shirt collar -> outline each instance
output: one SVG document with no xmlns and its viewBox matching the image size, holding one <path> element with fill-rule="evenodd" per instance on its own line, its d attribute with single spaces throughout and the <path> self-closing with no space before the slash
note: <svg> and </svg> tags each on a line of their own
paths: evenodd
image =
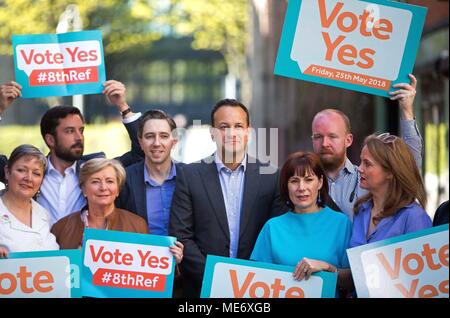
<svg viewBox="0 0 450 318">
<path fill-rule="evenodd" d="M 28 227 L 17 219 L 6 207 L 3 202 L 0 196 L 0 223 L 9 223 L 12 228 L 26 232 L 39 233 L 42 228 L 48 224 L 48 220 L 44 214 L 42 214 L 37 203 L 31 198 L 32 208 L 32 228 Z"/>
<path fill-rule="evenodd" d="M 224 165 L 217 152 L 214 155 L 214 161 L 216 165 L 217 169 L 218 172 L 220 173 L 222 169 L 225 169 L 230 170 L 229 168 Z M 242 161 L 235 171 L 242 168 L 244 172 L 246 171 L 247 159 L 247 155 L 246 153 Z"/>
<path fill-rule="evenodd" d="M 50 157 L 48 157 L 47 173 L 57 172 L 59 175 L 59 172 L 54 166 L 51 161 Z M 67 168 L 66 168 L 64 172 L 67 173 L 71 171 L 74 174 L 76 174 L 76 170 L 77 162 L 75 161 L 72 165 Z"/>
<path fill-rule="evenodd" d="M 346 157 L 346 159 L 343 170 L 347 170 L 345 171 L 350 174 L 354 174 L 357 173 L 357 169 L 355 165 Z"/>
<path fill-rule="evenodd" d="M 146 184 L 150 184 L 152 186 L 159 186 L 154 180 L 150 178 L 149 173 L 147 167 L 144 162 L 144 180 Z M 171 164 L 171 168 L 169 174 L 165 180 L 163 181 L 165 182 L 170 180 L 175 179 L 176 175 L 176 166 L 174 162 L 172 160 Z"/>
</svg>

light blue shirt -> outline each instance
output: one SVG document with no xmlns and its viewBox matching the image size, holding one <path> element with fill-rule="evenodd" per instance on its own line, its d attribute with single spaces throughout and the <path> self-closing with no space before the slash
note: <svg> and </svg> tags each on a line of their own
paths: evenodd
<svg viewBox="0 0 450 318">
<path fill-rule="evenodd" d="M 215 156 L 215 161 L 224 200 L 230 234 L 230 246 L 229 253 L 231 258 L 236 258 L 237 254 L 239 241 L 240 219 L 242 207 L 243 196 L 246 165 L 247 156 L 245 156 L 241 164 L 234 171 L 226 167 L 216 153 Z"/>
<path fill-rule="evenodd" d="M 353 219 L 353 207 L 356 201 L 367 193 L 367 191 L 359 187 L 359 179 L 358 166 L 352 164 L 350 160 L 347 157 L 343 168 L 339 173 L 335 180 L 328 178 L 330 196 L 337 205 L 352 221 Z M 400 120 L 400 126 L 401 136 L 411 151 L 419 170 L 421 169 L 423 153 L 423 141 L 416 124 L 416 120 Z"/>
<path fill-rule="evenodd" d="M 368 200 L 361 205 L 359 211 L 354 218 L 353 231 L 350 243 L 350 248 L 382 240 L 401 235 L 413 232 L 432 227 L 432 222 L 429 216 L 423 208 L 418 203 L 414 202 L 405 207 L 400 209 L 393 215 L 382 219 L 376 226 L 373 232 L 368 237 L 367 234 L 371 217 L 371 211 L 373 207 L 373 200 Z"/>
<path fill-rule="evenodd" d="M 172 199 L 176 183 L 176 165 L 172 162 L 170 173 L 161 185 L 157 184 L 154 180 L 150 178 L 146 165 L 144 163 L 144 176 L 146 187 L 147 218 L 149 231 L 151 234 L 168 236 L 168 226 Z"/>
<path fill-rule="evenodd" d="M 74 212 L 81 210 L 86 204 L 86 200 L 79 186 L 78 177 L 76 170 L 76 162 L 65 170 L 63 176 L 52 164 L 51 159 L 49 159 L 47 168 L 37 201 L 38 203 L 50 212 L 51 224 L 52 225 L 62 218 Z"/>
</svg>

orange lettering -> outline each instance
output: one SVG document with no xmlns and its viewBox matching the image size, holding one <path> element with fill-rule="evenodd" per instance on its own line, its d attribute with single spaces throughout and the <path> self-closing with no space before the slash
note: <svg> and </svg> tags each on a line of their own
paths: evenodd
<svg viewBox="0 0 450 318">
<path fill-rule="evenodd" d="M 446 280 L 442 281 L 439 285 L 439 290 L 443 293 L 449 294 L 449 280 Z"/>
<path fill-rule="evenodd" d="M 298 287 L 292 287 L 288 289 L 286 293 L 286 298 L 304 298 L 304 293 L 302 289 Z"/>
<path fill-rule="evenodd" d="M 439 253 L 439 259 L 442 265 L 448 267 L 449 264 L 448 259 L 449 255 L 448 252 L 449 248 L 449 244 L 447 244 L 440 248 Z"/>
<path fill-rule="evenodd" d="M 343 45 L 338 51 L 338 58 L 341 63 L 345 65 L 353 65 L 355 64 L 354 60 L 357 56 L 357 51 L 355 47 L 351 45 Z M 348 57 L 351 59 L 346 59 L 346 57 Z"/>
<path fill-rule="evenodd" d="M 47 292 L 51 292 L 54 288 L 51 286 L 44 287 L 43 284 L 50 284 L 54 283 L 54 281 L 53 277 L 50 272 L 46 271 L 41 271 L 36 274 L 33 279 L 33 285 L 36 291 L 44 293 Z"/>
<path fill-rule="evenodd" d="M 324 32 L 322 32 L 323 37 L 325 41 L 325 44 L 327 48 L 327 50 L 325 58 L 326 60 L 331 61 L 333 56 L 333 53 L 336 48 L 345 38 L 345 36 L 340 36 L 333 42 L 331 42 L 330 38 L 328 33 Z"/>
<path fill-rule="evenodd" d="M 0 295 L 8 295 L 12 293 L 16 290 L 17 286 L 17 282 L 14 276 L 15 275 L 13 275 L 9 273 L 4 273 L 0 274 Z M 6 280 L 9 280 L 9 288 L 4 288 L 1 286 L 4 286 L 2 282 Z"/>
<path fill-rule="evenodd" d="M 361 20 L 360 32 L 361 34 L 362 35 L 366 37 L 371 36 L 371 32 L 369 31 L 368 33 L 367 28 L 367 23 L 368 21 L 372 22 L 374 19 L 371 15 L 370 17 L 370 12 L 366 10 L 364 10 L 362 15 L 359 16 Z"/>
<path fill-rule="evenodd" d="M 393 25 L 392 25 L 391 21 L 390 21 L 386 19 L 380 19 L 375 22 L 373 30 L 373 33 L 375 37 L 381 40 L 386 40 L 390 39 L 390 34 L 388 33 L 392 33 L 393 29 Z M 389 34 L 382 34 L 379 32 L 386 32 Z"/>
<path fill-rule="evenodd" d="M 443 265 L 437 264 L 435 264 L 433 260 L 433 256 L 436 252 L 436 249 L 432 249 L 429 244 L 424 244 L 423 246 L 423 250 L 421 254 L 426 258 L 428 267 L 432 270 L 436 270 L 441 268 L 442 266 Z"/>
<path fill-rule="evenodd" d="M 380 253 L 376 254 L 377 257 L 384 268 L 389 275 L 391 279 L 396 279 L 399 277 L 400 265 L 401 258 L 402 248 L 397 248 L 396 250 L 395 248 L 394 261 L 394 268 L 391 267 L 385 257 L 383 253 Z"/>
<path fill-rule="evenodd" d="M 256 294 L 256 289 L 261 288 L 263 289 L 263 295 L 259 298 L 268 298 L 270 295 L 270 291 L 269 287 L 266 283 L 262 282 L 255 282 L 250 288 L 249 294 L 251 298 L 258 298 L 258 296 Z"/>
<path fill-rule="evenodd" d="M 411 290 L 407 291 L 402 284 L 395 284 L 395 287 L 401 292 L 403 296 L 407 298 L 411 298 L 414 296 L 419 280 L 420 279 L 414 279 L 411 283 L 410 289 Z"/>
<path fill-rule="evenodd" d="M 338 16 L 337 25 L 340 30 L 344 32 L 351 32 L 357 28 L 358 22 L 357 16 L 350 12 L 345 12 Z M 344 21 L 345 18 L 349 18 L 351 22 L 349 26 L 345 26 Z"/>
<path fill-rule="evenodd" d="M 357 62 L 356 65 L 361 68 L 368 69 L 372 68 L 374 64 L 373 58 L 372 60 L 369 56 L 370 55 L 374 55 L 376 52 L 377 51 L 367 48 L 360 50 L 360 55 L 361 59 L 365 61 L 367 63 L 362 63 L 361 61 Z"/>
<path fill-rule="evenodd" d="M 329 28 L 332 23 L 343 6 L 344 4 L 340 2 L 338 2 L 331 12 L 330 16 L 327 17 L 326 11 L 325 0 L 319 0 L 319 9 L 321 21 L 321 25 L 326 28 Z"/>
<path fill-rule="evenodd" d="M 27 278 L 32 276 L 32 274 L 31 273 L 27 271 L 26 266 L 20 266 L 20 268 L 19 273 L 16 274 L 17 278 L 21 279 L 20 280 L 20 284 L 21 290 L 25 293 L 32 293 L 34 289 L 27 287 Z"/>
<path fill-rule="evenodd" d="M 420 298 L 430 298 L 435 297 L 438 295 L 438 291 L 437 290 L 434 286 L 430 285 L 425 285 L 421 288 L 420 288 L 418 296 Z M 426 293 L 428 291 L 431 293 Z"/>
<path fill-rule="evenodd" d="M 424 263 L 420 255 L 415 253 L 411 253 L 407 255 L 406 255 L 402 264 L 403 264 L 403 268 L 407 274 L 411 275 L 417 275 L 422 272 L 422 271 L 424 267 Z M 415 260 L 417 263 L 417 268 L 413 270 L 410 266 L 410 260 Z"/>
<path fill-rule="evenodd" d="M 281 280 L 279 279 L 275 279 L 274 283 L 271 286 L 271 287 L 273 291 L 273 298 L 279 298 L 280 296 L 280 291 L 281 291 L 285 290 L 285 286 L 281 284 Z"/>
<path fill-rule="evenodd" d="M 251 282 L 255 274 L 254 272 L 250 272 L 245 279 L 244 283 L 240 289 L 238 285 L 237 273 L 236 275 L 236 270 L 230 270 L 230 275 L 233 292 L 233 293 L 236 298 L 243 298 L 243 297 Z"/>
</svg>

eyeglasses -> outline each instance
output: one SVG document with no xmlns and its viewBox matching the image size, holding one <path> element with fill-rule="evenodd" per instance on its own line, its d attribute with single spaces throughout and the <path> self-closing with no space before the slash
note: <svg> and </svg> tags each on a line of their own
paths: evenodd
<svg viewBox="0 0 450 318">
<path fill-rule="evenodd" d="M 395 143 L 395 142 L 399 137 L 395 136 L 397 135 L 392 135 L 389 133 L 383 133 L 379 135 L 376 137 L 384 143 Z"/>
</svg>

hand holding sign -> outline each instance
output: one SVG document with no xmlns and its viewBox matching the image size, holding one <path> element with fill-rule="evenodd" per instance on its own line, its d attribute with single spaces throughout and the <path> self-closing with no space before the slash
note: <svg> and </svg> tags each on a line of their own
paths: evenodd
<svg viewBox="0 0 450 318">
<path fill-rule="evenodd" d="M 411 84 L 403 83 L 396 84 L 392 87 L 400 89 L 389 93 L 391 100 L 398 100 L 401 113 L 401 118 L 404 120 L 410 120 L 414 119 L 413 103 L 416 93 L 417 79 L 411 74 L 408 75 L 411 80 Z"/>
<path fill-rule="evenodd" d="M 322 271 L 337 272 L 337 270 L 334 266 L 327 263 L 323 261 L 306 258 L 303 258 L 297 265 L 294 271 L 293 275 L 294 279 L 301 281 L 302 279 L 308 280 L 311 276 L 314 273 Z"/>
<path fill-rule="evenodd" d="M 0 114 L 4 111 L 11 105 L 14 100 L 21 96 L 21 92 L 22 86 L 17 83 L 13 81 L 10 81 L 10 82 L 0 85 Z"/>
<path fill-rule="evenodd" d="M 9 257 L 8 256 L 8 249 L 4 246 L 0 246 L 0 259 L 5 258 Z"/>
<path fill-rule="evenodd" d="M 101 92 L 106 95 L 109 102 L 112 104 L 117 106 L 120 112 L 122 112 L 128 108 L 130 108 L 129 107 L 126 101 L 126 89 L 124 84 L 120 82 L 114 80 L 110 80 L 103 83 L 104 88 L 105 89 Z"/>
<path fill-rule="evenodd" d="M 175 245 L 169 247 L 170 252 L 172 253 L 176 260 L 176 264 L 180 264 L 182 260 L 184 247 L 182 243 L 176 240 Z"/>
</svg>

